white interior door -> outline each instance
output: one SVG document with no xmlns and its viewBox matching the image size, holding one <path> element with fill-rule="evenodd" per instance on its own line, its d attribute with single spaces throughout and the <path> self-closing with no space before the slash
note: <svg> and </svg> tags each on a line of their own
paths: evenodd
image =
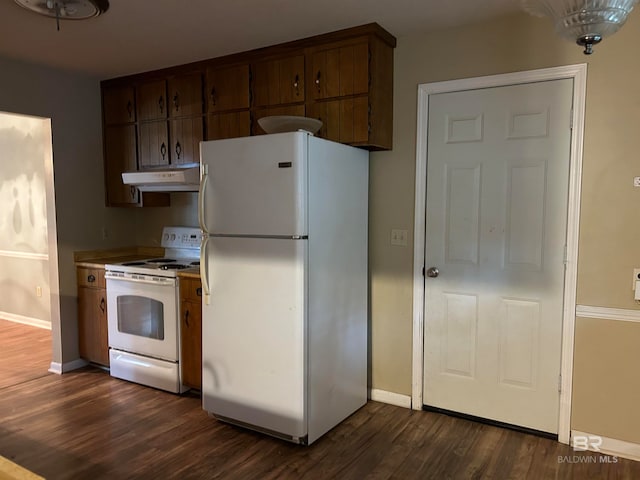
<svg viewBox="0 0 640 480">
<path fill-rule="evenodd" d="M 423 401 L 426 405 L 552 433 L 558 432 L 559 386 L 570 148 L 573 80 L 566 79 L 433 95 L 429 99 L 427 194 L 425 256 L 426 261 Z M 428 276 L 430 266 L 439 270 L 438 276 Z"/>
</svg>

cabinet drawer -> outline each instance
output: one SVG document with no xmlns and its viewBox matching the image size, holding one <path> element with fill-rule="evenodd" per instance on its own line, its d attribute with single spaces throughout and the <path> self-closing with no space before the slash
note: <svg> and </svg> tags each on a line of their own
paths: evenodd
<svg viewBox="0 0 640 480">
<path fill-rule="evenodd" d="M 105 272 L 104 269 L 89 268 L 81 267 L 77 267 L 77 281 L 78 287 L 83 287 L 106 288 L 105 275 L 104 277 Z"/>
</svg>

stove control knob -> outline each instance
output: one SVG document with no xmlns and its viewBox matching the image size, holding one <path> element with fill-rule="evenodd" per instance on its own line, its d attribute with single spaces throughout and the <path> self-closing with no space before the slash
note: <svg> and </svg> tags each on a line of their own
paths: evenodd
<svg viewBox="0 0 640 480">
<path fill-rule="evenodd" d="M 174 241 L 175 241 L 176 237 L 176 236 L 175 234 L 171 234 L 171 240 Z"/>
<path fill-rule="evenodd" d="M 169 238 L 169 234 L 165 234 L 164 237 L 165 240 L 168 240 Z"/>
</svg>

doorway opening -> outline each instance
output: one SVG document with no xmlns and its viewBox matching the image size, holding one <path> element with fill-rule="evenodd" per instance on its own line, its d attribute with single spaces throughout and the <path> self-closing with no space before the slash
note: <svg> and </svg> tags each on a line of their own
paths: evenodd
<svg viewBox="0 0 640 480">
<path fill-rule="evenodd" d="M 2 366 L 0 373 L 0 388 L 23 382 L 47 375 L 52 357 L 52 328 L 59 327 L 59 310 L 57 248 L 53 178 L 52 136 L 50 119 L 0 112 L 0 151 L 2 158 L 0 165 L 0 230 L 3 234 L 0 238 L 0 290 L 4 293 L 0 297 L 0 359 Z"/>
</svg>

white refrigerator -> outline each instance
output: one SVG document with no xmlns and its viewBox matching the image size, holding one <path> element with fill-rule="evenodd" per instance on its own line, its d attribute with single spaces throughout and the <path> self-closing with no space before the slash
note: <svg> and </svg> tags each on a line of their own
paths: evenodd
<svg viewBox="0 0 640 480">
<path fill-rule="evenodd" d="M 199 194 L 199 220 L 203 235 L 201 270 L 203 289 L 202 346 L 203 365 L 202 392 L 204 409 L 219 419 L 302 444 L 313 442 L 367 402 L 367 322 L 368 152 L 298 132 L 201 142 L 201 182 Z"/>
</svg>

